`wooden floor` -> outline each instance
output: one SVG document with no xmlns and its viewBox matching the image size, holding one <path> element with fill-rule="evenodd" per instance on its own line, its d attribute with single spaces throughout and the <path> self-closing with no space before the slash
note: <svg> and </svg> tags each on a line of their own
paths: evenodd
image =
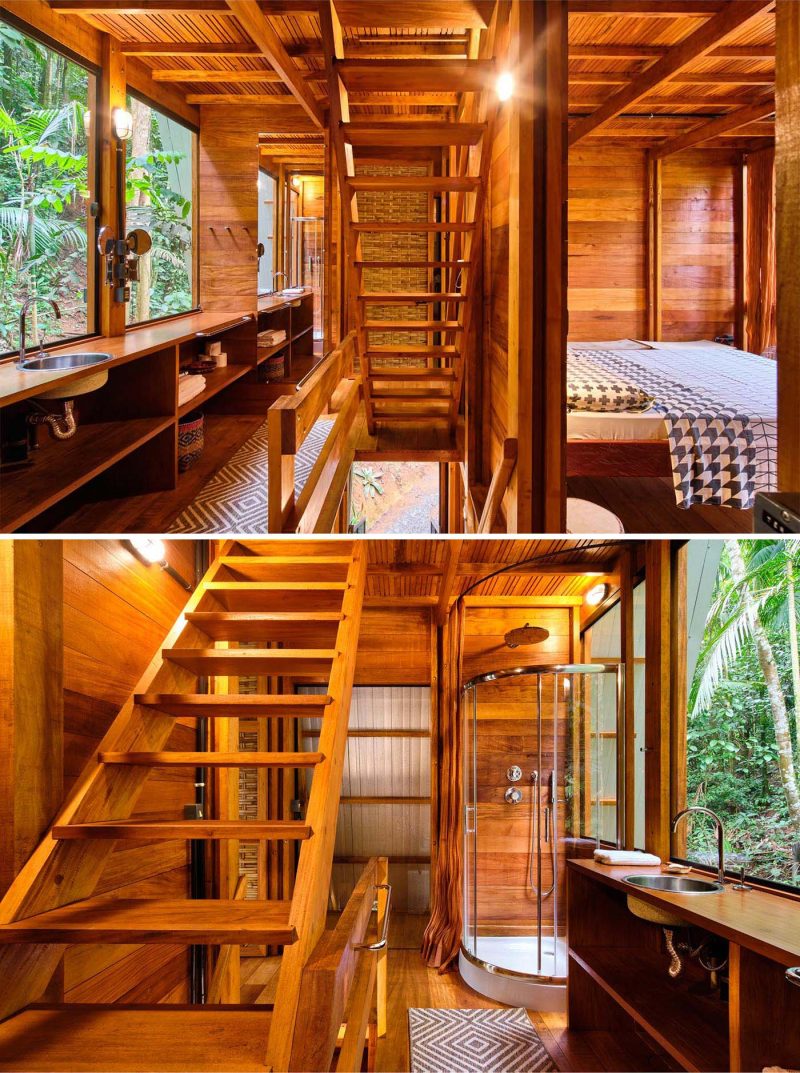
<svg viewBox="0 0 800 1073">
<path fill-rule="evenodd" d="M 440 973 L 425 966 L 418 951 L 426 918 L 398 913 L 392 915 L 391 945 L 388 960 L 388 1003 L 386 1036 L 377 1042 L 376 1073 L 409 1073 L 407 1009 L 413 1008 L 463 1009 L 472 1008 L 499 1009 L 503 1006 L 479 994 L 466 985 L 457 972 Z M 622 1036 L 613 1032 L 570 1032 L 566 1025 L 566 1015 L 528 1011 L 532 1022 L 561 1073 L 589 1073 L 593 1071 L 618 1071 L 622 1073 L 649 1073 L 677 1068 L 663 1056 L 656 1054 L 647 1041 L 633 1031 Z M 274 998 L 280 958 L 243 958 L 241 971 L 243 1003 L 271 1003 Z"/>
<path fill-rule="evenodd" d="M 753 526 L 753 511 L 713 506 L 682 509 L 676 505 L 672 483 L 668 478 L 614 477 L 574 477 L 567 480 L 568 495 L 592 501 L 616 514 L 628 534 L 666 533 L 751 533 Z"/>
<path fill-rule="evenodd" d="M 69 533 L 113 532 L 118 533 L 164 533 L 175 519 L 194 499 L 203 486 L 226 464 L 239 448 L 265 421 L 264 415 L 221 415 L 207 414 L 205 425 L 205 449 L 199 461 L 187 472 L 179 475 L 177 488 L 171 491 L 107 500 L 79 505 L 68 515 L 51 526 L 51 531 Z"/>
</svg>

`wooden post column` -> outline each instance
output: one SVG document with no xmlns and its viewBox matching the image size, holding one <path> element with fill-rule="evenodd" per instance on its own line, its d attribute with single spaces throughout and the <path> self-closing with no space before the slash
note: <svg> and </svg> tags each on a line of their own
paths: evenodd
<svg viewBox="0 0 800 1073">
<path fill-rule="evenodd" d="M 800 422 L 796 419 L 800 410 L 800 275 L 797 270 L 797 252 L 800 247 L 800 5 L 793 0 L 778 0 L 776 11 L 776 177 L 777 220 L 776 224 L 778 292 L 777 296 L 778 394 L 778 438 L 777 481 L 779 490 L 794 492 L 800 490 Z"/>
<path fill-rule="evenodd" d="M 647 305 L 647 337 L 651 340 L 661 340 L 662 334 L 662 160 L 648 150 L 646 157 L 647 179 L 647 276 L 646 283 Z"/>
<path fill-rule="evenodd" d="M 118 234 L 118 200 L 125 197 L 125 189 L 119 189 L 117 166 L 117 156 L 118 144 L 113 125 L 112 114 L 115 108 L 126 108 L 126 59 L 121 49 L 120 42 L 105 33 L 102 37 L 101 56 L 101 73 L 98 83 L 97 108 L 97 121 L 100 139 L 100 214 L 99 227 L 108 226 L 117 238 L 125 236 Z M 125 332 L 127 306 L 123 303 L 114 301 L 114 288 L 105 285 L 105 263 L 101 263 L 100 276 L 100 332 L 106 336 L 122 336 Z"/>
<path fill-rule="evenodd" d="M 645 579 L 646 583 L 645 624 L 645 849 L 668 861 L 670 852 L 670 784 L 671 612 L 671 545 L 667 540 L 647 540 L 645 554 Z"/>
<path fill-rule="evenodd" d="M 63 573 L 61 541 L 9 540 L 0 542 L 0 897 L 5 892 L 46 831 L 63 799 Z"/>
</svg>

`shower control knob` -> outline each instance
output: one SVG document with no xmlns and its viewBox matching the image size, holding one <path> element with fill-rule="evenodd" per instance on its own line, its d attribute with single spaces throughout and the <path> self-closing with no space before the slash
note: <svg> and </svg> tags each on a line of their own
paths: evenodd
<svg viewBox="0 0 800 1073">
<path fill-rule="evenodd" d="M 518 765 L 513 765 L 507 769 L 506 775 L 509 782 L 516 783 L 522 778 L 522 770 Z"/>
<path fill-rule="evenodd" d="M 516 787 L 508 787 L 505 792 L 504 798 L 507 803 L 516 804 L 520 802 L 522 798 L 522 793 L 520 789 Z"/>
</svg>

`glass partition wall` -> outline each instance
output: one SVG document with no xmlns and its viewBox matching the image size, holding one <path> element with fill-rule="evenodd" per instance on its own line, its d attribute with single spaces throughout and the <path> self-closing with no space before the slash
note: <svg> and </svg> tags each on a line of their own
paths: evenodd
<svg viewBox="0 0 800 1073">
<path fill-rule="evenodd" d="M 462 976 L 472 987 L 501 1001 L 544 1010 L 564 1009 L 567 969 L 565 884 L 567 857 L 589 856 L 599 842 L 618 842 L 617 762 L 618 748 L 616 738 L 622 679 L 620 663 L 517 668 L 483 675 L 468 682 L 463 691 L 464 775 L 464 920 L 460 966 Z"/>
</svg>

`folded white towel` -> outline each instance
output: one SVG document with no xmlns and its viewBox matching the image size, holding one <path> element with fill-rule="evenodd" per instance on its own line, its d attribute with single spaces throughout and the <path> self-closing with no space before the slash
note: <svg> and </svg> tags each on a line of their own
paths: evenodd
<svg viewBox="0 0 800 1073">
<path fill-rule="evenodd" d="M 661 864 L 661 858 L 653 854 L 638 851 L 616 850 L 594 850 L 594 858 L 598 863 L 610 865 L 641 866 L 652 866 Z"/>
<path fill-rule="evenodd" d="M 196 374 L 194 375 L 184 375 L 179 378 L 178 387 L 178 398 L 179 406 L 183 404 L 204 391 L 206 386 L 206 380 L 204 376 Z"/>
</svg>

